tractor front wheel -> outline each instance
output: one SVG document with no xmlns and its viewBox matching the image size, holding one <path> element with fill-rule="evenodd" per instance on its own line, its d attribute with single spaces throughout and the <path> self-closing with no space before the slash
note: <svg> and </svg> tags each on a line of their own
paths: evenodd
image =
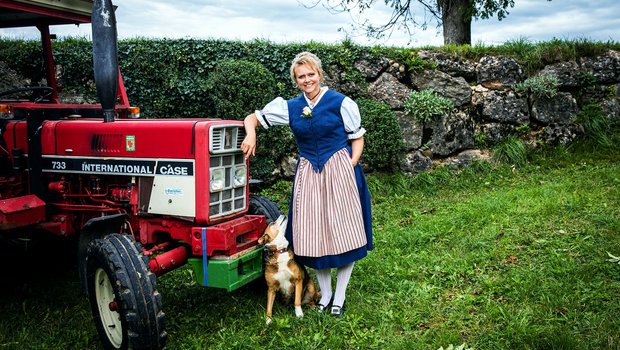
<svg viewBox="0 0 620 350">
<path fill-rule="evenodd" d="M 249 209 L 248 213 L 252 215 L 265 215 L 267 224 L 268 224 L 276 220 L 282 213 L 279 208 L 277 204 L 266 197 L 258 195 L 251 194 L 249 198 Z"/>
<path fill-rule="evenodd" d="M 165 318 L 162 309 L 161 296 L 156 288 L 156 277 L 150 270 L 147 257 L 143 254 L 140 244 L 135 242 L 132 236 L 116 234 L 112 234 L 103 238 L 94 240 L 89 244 L 86 256 L 86 267 L 88 295 L 94 320 L 105 349 L 160 349 L 165 346 L 167 335 L 165 329 Z"/>
</svg>

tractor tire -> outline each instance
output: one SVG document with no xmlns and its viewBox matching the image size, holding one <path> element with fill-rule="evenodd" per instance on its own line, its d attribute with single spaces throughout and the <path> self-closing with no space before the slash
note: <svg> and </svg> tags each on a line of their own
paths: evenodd
<svg viewBox="0 0 620 350">
<path fill-rule="evenodd" d="M 86 260 L 86 267 L 88 294 L 94 321 L 101 340 L 105 349 L 121 350 L 128 349 L 163 349 L 166 343 L 167 335 L 165 329 L 165 318 L 162 308 L 161 296 L 156 288 L 156 276 L 150 271 L 148 259 L 143 253 L 140 244 L 136 242 L 131 235 L 111 234 L 103 238 L 92 241 L 88 246 Z"/>
<path fill-rule="evenodd" d="M 105 233 L 101 232 L 96 232 L 90 235 L 81 233 L 78 240 L 77 259 L 78 257 L 78 273 L 80 284 L 80 288 L 83 296 L 88 298 L 88 286 L 86 278 L 87 275 L 86 270 L 86 261 L 87 251 L 89 246 L 91 242 L 97 239 L 101 239 L 105 237 Z"/>
<path fill-rule="evenodd" d="M 277 219 L 281 215 L 283 215 L 279 208 L 277 204 L 270 200 L 266 197 L 258 195 L 251 194 L 249 198 L 249 209 L 248 214 L 253 215 L 262 215 L 266 216 L 266 223 L 269 224 Z"/>
<path fill-rule="evenodd" d="M 87 250 L 91 242 L 97 239 L 101 239 L 111 232 L 118 232 L 124 222 L 129 219 L 127 214 L 114 214 L 101 217 L 97 217 L 89 220 L 83 227 L 79 235 L 77 254 L 78 262 L 78 271 L 80 283 L 80 288 L 83 295 L 88 299 L 88 287 L 86 279 L 86 260 Z"/>
</svg>

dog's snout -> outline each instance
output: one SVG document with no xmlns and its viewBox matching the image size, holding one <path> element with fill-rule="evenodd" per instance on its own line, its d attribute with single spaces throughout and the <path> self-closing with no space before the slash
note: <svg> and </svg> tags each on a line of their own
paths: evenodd
<svg viewBox="0 0 620 350">
<path fill-rule="evenodd" d="M 268 225 L 263 234 L 260 238 L 259 236 L 258 243 L 260 245 L 264 245 L 270 242 L 269 233 L 270 233 L 273 226 L 273 223 L 272 223 Z"/>
</svg>

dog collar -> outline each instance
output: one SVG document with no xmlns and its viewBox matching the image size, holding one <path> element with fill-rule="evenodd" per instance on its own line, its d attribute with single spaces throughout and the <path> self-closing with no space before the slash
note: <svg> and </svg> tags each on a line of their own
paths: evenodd
<svg viewBox="0 0 620 350">
<path fill-rule="evenodd" d="M 279 254 L 283 253 L 288 252 L 288 248 L 284 248 L 277 250 L 272 253 L 274 254 Z"/>
</svg>

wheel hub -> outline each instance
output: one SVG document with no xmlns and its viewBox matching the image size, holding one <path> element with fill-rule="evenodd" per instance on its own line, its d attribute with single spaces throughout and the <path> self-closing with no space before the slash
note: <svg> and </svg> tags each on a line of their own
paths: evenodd
<svg viewBox="0 0 620 350">
<path fill-rule="evenodd" d="M 95 296 L 97 303 L 100 317 L 108 339 L 114 347 L 119 348 L 122 344 L 123 332 L 119 310 L 118 303 L 115 299 L 114 291 L 110 280 L 107 274 L 103 269 L 100 268 L 95 271 Z"/>
</svg>

